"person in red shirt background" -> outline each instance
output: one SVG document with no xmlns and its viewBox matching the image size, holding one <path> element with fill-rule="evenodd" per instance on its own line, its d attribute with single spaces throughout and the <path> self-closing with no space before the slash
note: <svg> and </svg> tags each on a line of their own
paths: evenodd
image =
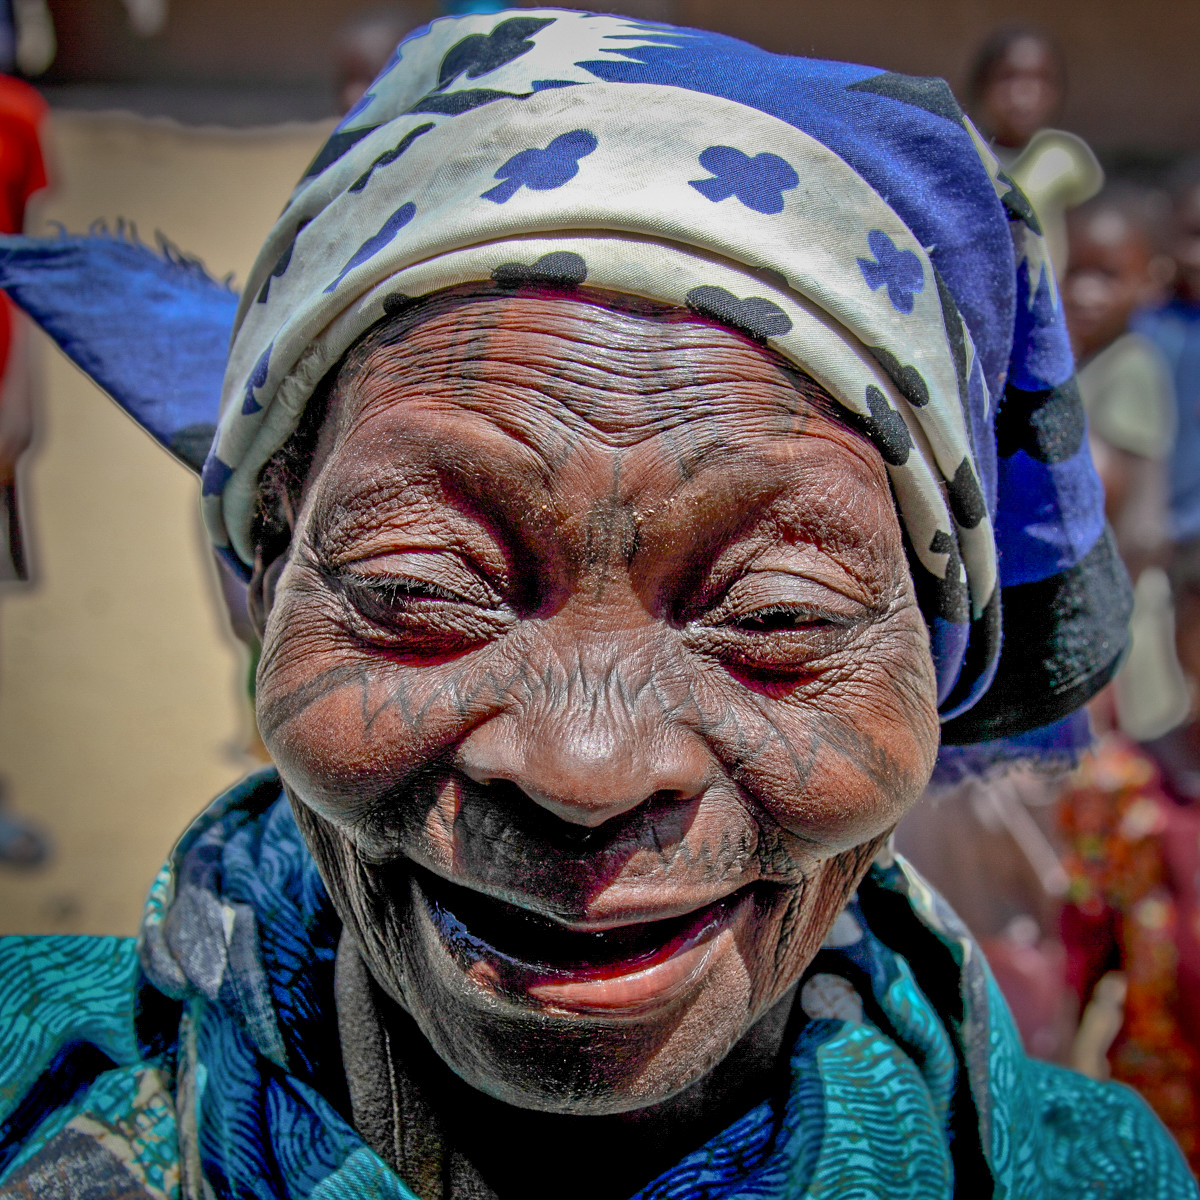
<svg viewBox="0 0 1200 1200">
<path fill-rule="evenodd" d="M 0 561 L 0 577 L 26 579 L 28 574 L 24 557 L 15 502 L 15 476 L 17 460 L 29 446 L 33 432 L 25 333 L 19 312 L 5 295 L 0 306 L 0 487 L 5 493 L 8 521 L 8 563 Z M 31 195 L 48 184 L 39 134 L 48 105 L 32 87 L 10 76 L 0 75 L 0 233 L 23 232 L 26 205 Z"/>
<path fill-rule="evenodd" d="M 27 322 L 8 298 L 0 292 L 0 582 L 27 581 L 29 573 L 18 500 L 17 463 L 32 441 L 33 422 Z M 22 233 L 28 199 L 48 183 L 42 148 L 42 130 L 47 110 L 46 102 L 33 87 L 11 76 L 0 75 L 0 233 Z M 45 837 L 32 826 L 0 808 L 0 864 L 34 865 L 46 858 L 48 847 Z M 0 806 L 4 803 L 0 779 Z"/>
</svg>

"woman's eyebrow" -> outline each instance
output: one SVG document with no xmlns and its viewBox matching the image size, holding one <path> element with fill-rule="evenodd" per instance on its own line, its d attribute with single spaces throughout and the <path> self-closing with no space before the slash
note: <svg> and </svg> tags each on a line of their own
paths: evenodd
<svg viewBox="0 0 1200 1200">
<path fill-rule="evenodd" d="M 428 488 L 399 484 L 393 487 L 377 489 L 373 494 L 361 493 L 352 497 L 324 495 L 314 505 L 308 527 L 308 538 L 319 553 L 332 556 L 348 552 L 359 554 L 375 549 L 381 552 L 395 548 L 397 540 L 416 539 L 421 545 L 450 544 L 479 552 L 497 540 L 485 516 L 456 501 L 453 495 L 431 496 Z"/>
<path fill-rule="evenodd" d="M 327 480 L 315 498 L 306 533 L 317 555 L 329 561 L 345 554 L 359 557 L 395 551 L 400 543 L 411 541 L 412 547 L 455 549 L 501 575 L 511 573 L 513 559 L 525 551 L 527 539 L 519 529 L 534 504 L 544 509 L 552 502 L 543 473 L 527 462 L 523 474 L 526 486 L 511 494 L 507 488 L 496 488 L 494 471 L 480 471 L 481 456 L 454 452 L 444 443 L 432 454 L 433 462 L 422 462 L 419 477 L 403 476 L 399 465 L 356 466 L 344 479 Z"/>
</svg>

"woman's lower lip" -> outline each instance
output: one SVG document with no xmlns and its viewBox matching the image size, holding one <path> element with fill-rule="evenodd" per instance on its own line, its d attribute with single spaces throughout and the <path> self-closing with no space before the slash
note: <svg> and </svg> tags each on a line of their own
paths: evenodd
<svg viewBox="0 0 1200 1200">
<path fill-rule="evenodd" d="M 554 980 L 530 986 L 527 990 L 530 996 L 555 1007 L 587 1012 L 628 1010 L 660 1005 L 676 998 L 703 972 L 714 952 L 717 934 L 681 948 L 660 963 L 625 974 L 617 974 L 602 978 L 572 980 Z"/>
<path fill-rule="evenodd" d="M 641 939 L 637 952 L 593 961 L 583 957 L 568 961 L 547 961 L 548 955 L 501 950 L 477 934 L 457 913 L 453 901 L 464 889 L 427 879 L 416 883 L 444 946 L 475 984 L 516 997 L 524 995 L 545 1006 L 576 1011 L 613 1014 L 659 1006 L 681 996 L 705 971 L 717 950 L 719 937 L 729 930 L 751 899 L 748 888 L 680 918 L 621 928 L 620 937 Z M 486 903 L 518 913 L 527 921 L 528 915 L 503 902 L 472 896 L 467 905 Z M 597 938 L 595 934 L 578 934 L 581 943 Z"/>
</svg>

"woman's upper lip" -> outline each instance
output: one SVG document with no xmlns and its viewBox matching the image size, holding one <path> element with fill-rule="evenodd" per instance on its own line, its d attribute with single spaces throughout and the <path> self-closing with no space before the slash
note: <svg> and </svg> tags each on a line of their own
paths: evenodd
<svg viewBox="0 0 1200 1200">
<path fill-rule="evenodd" d="M 556 923 L 569 932 L 594 933 L 676 919 L 709 907 L 745 887 L 751 880 L 744 878 L 734 879 L 702 896 L 691 894 L 675 903 L 657 904 L 652 907 L 626 903 L 619 906 L 613 914 L 594 916 L 565 914 L 561 906 L 554 906 L 551 902 L 516 891 L 483 885 L 476 879 L 459 877 L 435 864 L 421 862 L 422 868 L 447 883 L 467 890 L 484 899 L 510 905 L 532 915 Z"/>
</svg>

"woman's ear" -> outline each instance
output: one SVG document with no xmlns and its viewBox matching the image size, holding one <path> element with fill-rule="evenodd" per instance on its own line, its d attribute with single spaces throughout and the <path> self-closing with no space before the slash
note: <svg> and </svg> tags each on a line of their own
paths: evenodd
<svg viewBox="0 0 1200 1200">
<path fill-rule="evenodd" d="M 274 602 L 275 589 L 279 578 L 288 561 L 290 543 L 278 553 L 266 558 L 261 544 L 255 547 L 255 560 L 248 588 L 247 606 L 251 622 L 261 643 L 267 620 Z"/>
</svg>

